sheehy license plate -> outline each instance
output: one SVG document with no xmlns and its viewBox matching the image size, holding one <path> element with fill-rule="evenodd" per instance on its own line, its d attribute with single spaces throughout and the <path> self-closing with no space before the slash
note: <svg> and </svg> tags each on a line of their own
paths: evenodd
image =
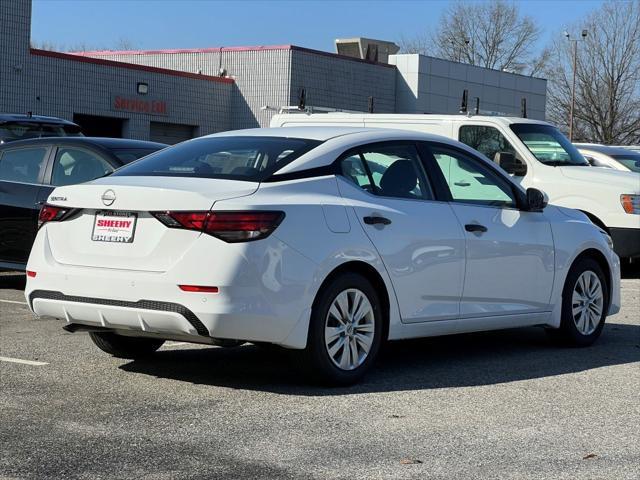
<svg viewBox="0 0 640 480">
<path fill-rule="evenodd" d="M 96 213 L 92 235 L 92 240 L 95 241 L 125 243 L 132 243 L 134 239 L 135 230 L 137 218 L 137 214 L 132 212 L 112 211 L 98 211 Z"/>
</svg>

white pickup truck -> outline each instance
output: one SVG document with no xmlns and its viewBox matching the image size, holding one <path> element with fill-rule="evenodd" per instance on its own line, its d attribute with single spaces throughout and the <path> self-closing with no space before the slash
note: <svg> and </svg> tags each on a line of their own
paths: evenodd
<svg viewBox="0 0 640 480">
<path fill-rule="evenodd" d="M 436 134 L 461 141 L 482 153 L 497 163 L 525 188 L 534 187 L 544 191 L 548 196 L 550 202 L 560 206 L 581 210 L 596 224 L 608 232 L 613 239 L 615 252 L 622 258 L 640 257 L 640 173 L 592 168 L 579 152 L 557 128 L 546 122 L 515 117 L 468 115 L 402 114 L 379 114 L 334 112 L 328 113 L 307 113 L 302 111 L 276 114 L 271 121 L 271 127 L 325 125 L 395 128 Z"/>
</svg>

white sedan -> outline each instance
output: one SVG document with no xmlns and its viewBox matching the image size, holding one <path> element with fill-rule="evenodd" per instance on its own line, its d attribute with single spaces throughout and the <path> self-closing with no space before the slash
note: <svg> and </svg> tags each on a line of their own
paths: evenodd
<svg viewBox="0 0 640 480">
<path fill-rule="evenodd" d="M 640 152 L 628 148 L 602 145 L 596 144 L 582 144 L 575 144 L 579 151 L 589 162 L 592 166 L 608 168 L 623 171 L 640 173 Z"/>
<path fill-rule="evenodd" d="M 373 364 L 383 341 L 535 325 L 546 327 L 552 336 L 571 345 L 586 346 L 598 339 L 607 316 L 618 312 L 620 303 L 620 264 L 608 235 L 577 211 L 547 205 L 540 190 L 523 191 L 498 167 L 465 145 L 442 137 L 398 130 L 318 127 L 297 127 L 227 132 L 188 141 L 125 166 L 109 176 L 85 184 L 56 188 L 39 214 L 41 225 L 27 266 L 26 298 L 35 315 L 62 319 L 66 331 L 87 331 L 99 349 L 127 359 L 152 354 L 167 339 L 232 347 L 245 342 L 268 343 L 298 350 L 309 370 L 326 383 L 343 384 L 355 383 Z"/>
</svg>

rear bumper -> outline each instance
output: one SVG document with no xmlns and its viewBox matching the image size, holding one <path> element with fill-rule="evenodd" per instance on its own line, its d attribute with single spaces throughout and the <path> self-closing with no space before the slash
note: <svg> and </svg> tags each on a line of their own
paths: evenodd
<svg viewBox="0 0 640 480">
<path fill-rule="evenodd" d="M 116 269 L 62 264 L 53 257 L 45 233 L 40 230 L 27 266 L 36 276 L 27 278 L 25 296 L 35 315 L 62 319 L 67 324 L 110 330 L 129 335 L 151 335 L 162 338 L 208 343 L 215 339 L 269 342 L 291 348 L 305 348 L 306 331 L 294 337 L 291 332 L 298 332 L 297 326 L 306 318 L 315 293 L 311 288 L 318 266 L 273 236 L 260 241 L 246 244 L 227 244 L 206 234 L 194 241 L 181 258 L 165 272 Z M 216 286 L 219 293 L 184 292 L 178 285 Z"/>
<path fill-rule="evenodd" d="M 621 228 L 613 227 L 608 229 L 613 241 L 615 251 L 619 257 L 624 258 L 640 257 L 640 228 Z"/>
<path fill-rule="evenodd" d="M 182 305 L 175 303 L 147 300 L 140 300 L 136 302 L 130 302 L 118 300 L 71 296 L 65 295 L 60 292 L 44 290 L 34 290 L 29 295 L 29 305 L 37 315 L 65 319 L 68 324 L 78 324 L 110 329 L 138 330 L 149 333 L 162 334 L 175 334 L 210 337 L 210 333 L 208 329 L 192 311 Z"/>
</svg>

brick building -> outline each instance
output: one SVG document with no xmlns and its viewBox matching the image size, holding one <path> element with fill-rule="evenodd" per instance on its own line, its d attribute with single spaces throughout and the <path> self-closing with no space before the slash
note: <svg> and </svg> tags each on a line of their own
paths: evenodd
<svg viewBox="0 0 640 480">
<path fill-rule="evenodd" d="M 267 126 L 275 108 L 286 105 L 297 105 L 303 91 L 307 105 L 366 112 L 372 103 L 375 113 L 457 113 L 463 89 L 469 90 L 470 104 L 475 96 L 481 99 L 481 109 L 519 115 L 521 98 L 527 98 L 529 117 L 544 118 L 546 80 L 486 69 L 419 55 L 389 55 L 386 64 L 291 45 L 253 47 L 147 51 L 114 51 L 63 53 L 30 48 L 31 0 L 1 0 L 0 8 L 0 112 L 51 115 L 77 121 L 88 134 L 148 139 L 173 143 L 184 139 L 224 130 Z"/>
</svg>

